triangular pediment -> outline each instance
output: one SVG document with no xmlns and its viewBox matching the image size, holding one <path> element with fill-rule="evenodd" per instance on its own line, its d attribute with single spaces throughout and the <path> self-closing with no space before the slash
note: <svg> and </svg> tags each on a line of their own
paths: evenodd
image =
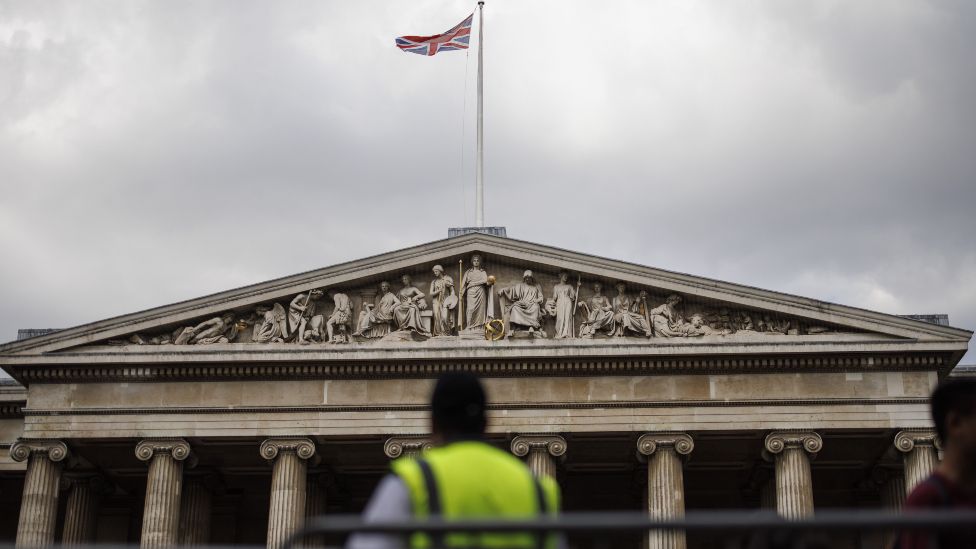
<svg viewBox="0 0 976 549">
<path fill-rule="evenodd" d="M 465 298 L 439 307 L 451 318 L 437 320 L 430 294 L 434 265 L 441 265 L 457 290 L 474 254 L 482 255 L 485 272 L 496 279 L 491 292 L 495 316 L 510 320 L 504 309 L 523 294 L 501 291 L 519 284 L 525 270 L 532 270 L 535 279 L 526 292 L 536 285 L 542 294 L 539 329 L 519 330 L 514 340 L 491 342 L 495 345 L 526 345 L 526 339 L 571 347 L 576 353 L 588 345 L 627 345 L 650 349 L 686 345 L 758 344 L 768 351 L 780 345 L 845 343 L 852 349 L 864 341 L 879 345 L 910 342 L 957 353 L 964 352 L 972 332 L 746 286 L 673 272 L 490 235 L 469 234 L 101 321 L 1 346 L 0 356 L 10 357 L 70 352 L 133 353 L 152 347 L 154 353 L 209 353 L 230 347 L 237 353 L 303 351 L 343 345 L 343 354 L 393 346 L 430 345 L 430 341 L 455 338 L 458 311 L 464 320 Z M 386 316 L 374 312 L 383 307 L 380 284 L 387 280 L 395 297 L 400 291 L 405 273 L 422 294 L 423 305 L 383 324 Z M 332 319 L 338 335 L 342 327 L 348 343 L 329 344 L 324 324 L 319 333 L 299 337 L 295 332 L 302 323 L 295 306 L 313 302 L 316 310 L 305 319 L 305 326 L 325 322 L 336 313 L 334 292 L 348 297 L 348 311 Z M 554 294 L 561 272 L 568 273 L 568 287 L 578 290 L 579 312 L 571 315 L 571 328 L 566 329 L 566 310 Z M 632 306 L 628 315 L 619 315 L 616 285 L 622 283 Z M 601 322 L 593 284 L 602 283 L 609 315 Z M 371 329 L 362 331 L 362 314 L 373 315 Z M 435 321 L 451 333 L 436 339 Z M 316 301 L 308 297 L 311 290 L 322 290 L 324 295 Z M 672 295 L 681 299 L 672 307 L 664 306 Z M 588 325 L 587 338 L 579 338 L 581 325 Z M 572 338 L 554 340 L 560 329 Z M 524 328 L 505 322 L 505 330 Z"/>
</svg>

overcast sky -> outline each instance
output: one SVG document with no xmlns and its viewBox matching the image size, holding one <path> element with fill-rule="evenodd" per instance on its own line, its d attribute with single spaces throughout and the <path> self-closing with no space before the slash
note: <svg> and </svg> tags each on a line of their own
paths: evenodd
<svg viewBox="0 0 976 549">
<path fill-rule="evenodd" d="M 606 2 L 489 0 L 485 9 L 485 148 L 486 220 L 519 239 L 891 313 L 948 313 L 953 326 L 976 329 L 976 1 L 664 1 Z M 472 225 L 476 50 L 423 57 L 394 48 L 396 35 L 442 33 L 470 14 L 475 2 L 443 0 L 386 1 L 0 1 L 0 340 L 14 339 L 18 328 L 67 327 L 443 238 L 449 226 Z"/>
</svg>

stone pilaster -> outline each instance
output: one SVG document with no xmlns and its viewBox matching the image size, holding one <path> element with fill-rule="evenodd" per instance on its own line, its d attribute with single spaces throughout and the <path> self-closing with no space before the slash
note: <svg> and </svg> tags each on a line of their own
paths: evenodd
<svg viewBox="0 0 976 549">
<path fill-rule="evenodd" d="M 62 441 L 21 439 L 14 443 L 10 449 L 10 457 L 16 461 L 27 461 L 27 467 L 16 538 L 16 547 L 35 547 L 52 545 L 54 541 L 62 465 L 61 463 L 68 455 L 68 448 Z"/>
<path fill-rule="evenodd" d="M 62 535 L 62 545 L 66 546 L 85 545 L 93 543 L 95 539 L 95 532 L 99 502 L 106 487 L 105 480 L 100 475 L 92 473 L 67 473 L 67 483 L 70 491 L 67 497 L 64 524 Z"/>
<path fill-rule="evenodd" d="M 693 440 L 689 435 L 682 433 L 646 433 L 639 438 L 637 444 L 638 455 L 646 459 L 648 476 L 647 487 L 647 511 L 652 518 L 667 519 L 684 516 L 684 495 L 682 457 L 689 455 L 695 446 Z M 654 530 L 646 536 L 648 549 L 684 549 L 686 545 L 685 534 L 679 531 L 666 531 Z"/>
<path fill-rule="evenodd" d="M 267 538 L 267 548 L 272 549 L 280 548 L 291 534 L 301 528 L 305 514 L 306 498 L 307 460 L 315 455 L 315 444 L 309 438 L 291 438 L 289 439 L 267 439 L 260 446 L 260 455 L 273 463 L 273 473 L 271 491 Z"/>
<path fill-rule="evenodd" d="M 432 443 L 429 437 L 422 435 L 405 435 L 388 438 L 384 445 L 384 452 L 387 457 L 391 459 L 396 459 L 401 457 L 416 458 L 432 447 Z"/>
<path fill-rule="evenodd" d="M 535 476 L 547 476 L 556 479 L 556 458 L 564 455 L 567 449 L 567 444 L 563 437 L 555 435 L 519 435 L 514 438 L 511 444 L 511 452 L 519 457 L 526 457 L 526 463 Z"/>
<path fill-rule="evenodd" d="M 782 431 L 770 433 L 765 440 L 765 449 L 775 462 L 776 502 L 777 513 L 786 518 L 799 518 L 812 515 L 814 511 L 812 480 L 809 459 L 822 449 L 822 438 L 816 432 L 804 432 Z"/>
<path fill-rule="evenodd" d="M 184 439 L 147 439 L 138 443 L 135 450 L 136 458 L 149 463 L 141 538 L 141 548 L 174 546 L 179 543 L 179 525 L 183 478 L 183 463 L 190 455 L 190 446 Z"/>
<path fill-rule="evenodd" d="M 180 507 L 179 534 L 180 545 L 187 546 L 196 546 L 208 544 L 210 540 L 211 520 L 213 492 L 215 482 L 212 475 L 205 474 L 201 475 L 192 475 L 185 479 Z"/>
<path fill-rule="evenodd" d="M 894 447 L 903 454 L 904 464 L 905 489 L 907 495 L 920 482 L 930 475 L 938 465 L 938 443 L 934 430 L 917 429 L 899 431 L 894 438 Z"/>
</svg>

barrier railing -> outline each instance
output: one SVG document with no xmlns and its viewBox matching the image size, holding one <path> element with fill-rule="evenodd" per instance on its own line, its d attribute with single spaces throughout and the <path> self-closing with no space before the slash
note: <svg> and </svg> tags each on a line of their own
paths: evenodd
<svg viewBox="0 0 976 549">
<path fill-rule="evenodd" d="M 564 513 L 556 517 L 546 517 L 529 520 L 468 520 L 446 521 L 437 518 L 421 521 L 365 522 L 360 515 L 341 515 L 325 516 L 309 520 L 303 529 L 292 536 L 284 548 L 309 546 L 308 540 L 318 536 L 336 540 L 353 533 L 394 535 L 406 540 L 414 533 L 426 532 L 435 543 L 451 533 L 481 534 L 523 532 L 533 534 L 555 534 L 570 541 L 569 546 L 600 547 L 618 547 L 622 538 L 629 537 L 628 546 L 634 546 L 633 537 L 652 531 L 682 531 L 688 533 L 728 534 L 717 544 L 708 542 L 707 547 L 762 549 L 767 548 L 805 548 L 836 547 L 838 535 L 864 532 L 891 533 L 906 532 L 921 532 L 937 541 L 940 535 L 971 539 L 976 548 L 976 511 L 948 510 L 921 511 L 897 514 L 892 512 L 836 509 L 818 511 L 815 516 L 790 520 L 785 519 L 770 511 L 738 510 L 688 512 L 684 517 L 671 519 L 652 519 L 647 514 L 638 512 L 604 512 Z M 881 548 L 880 534 L 876 545 Z"/>
</svg>

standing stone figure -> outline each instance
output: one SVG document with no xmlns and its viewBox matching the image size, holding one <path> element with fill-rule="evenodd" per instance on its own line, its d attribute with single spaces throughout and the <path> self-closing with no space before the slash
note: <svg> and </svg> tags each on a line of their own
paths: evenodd
<svg viewBox="0 0 976 549">
<path fill-rule="evenodd" d="M 675 308 L 681 301 L 681 297 L 675 294 L 667 296 L 665 303 L 651 310 L 650 315 L 655 335 L 659 337 L 685 337 L 687 334 L 681 328 L 684 322 L 680 315 L 676 312 Z"/>
<path fill-rule="evenodd" d="M 409 330 L 425 336 L 430 336 L 430 333 L 424 328 L 421 316 L 421 311 L 427 308 L 424 293 L 412 285 L 410 276 L 405 274 L 400 278 L 404 286 L 398 293 L 399 304 L 393 309 L 394 317 L 398 330 L 403 331 Z"/>
<path fill-rule="evenodd" d="M 450 335 L 455 325 L 455 314 L 457 302 L 453 279 L 449 276 L 444 274 L 444 270 L 440 265 L 436 265 L 432 268 L 435 279 L 431 282 L 429 292 L 432 302 L 433 321 L 431 329 L 433 336 L 443 336 Z"/>
<path fill-rule="evenodd" d="M 352 316 L 352 308 L 351 301 L 346 294 L 339 292 L 330 292 L 334 302 L 334 310 L 325 323 L 329 343 L 344 343 L 349 342 L 346 333 Z M 337 328 L 340 333 L 336 333 Z"/>
<path fill-rule="evenodd" d="M 559 275 L 560 282 L 553 287 L 553 300 L 555 304 L 555 319 L 554 338 L 570 338 L 574 337 L 573 330 L 573 318 L 575 314 L 575 309 L 574 305 L 577 298 L 577 291 L 572 285 L 568 284 L 569 274 L 562 271 Z"/>
<path fill-rule="evenodd" d="M 481 267 L 482 259 L 480 255 L 476 254 L 471 257 L 471 267 L 465 271 L 461 283 L 461 298 L 464 304 L 465 330 L 481 331 L 486 323 L 488 302 L 490 287 L 486 271 Z"/>
<path fill-rule="evenodd" d="M 280 303 L 275 303 L 270 307 L 263 305 L 256 308 L 257 321 L 255 322 L 251 340 L 257 343 L 275 343 L 284 341 L 285 334 L 287 331 L 287 314 Z"/>
<path fill-rule="evenodd" d="M 313 339 L 321 340 L 321 332 L 324 321 L 324 316 L 315 314 L 317 302 L 324 294 L 321 290 L 313 289 L 306 293 L 300 293 L 290 302 L 288 314 L 288 332 L 285 336 L 287 340 L 297 339 L 298 342 L 308 341 Z"/>
<path fill-rule="evenodd" d="M 618 336 L 624 336 L 629 331 L 649 337 L 652 335 L 651 326 L 644 317 L 639 314 L 640 308 L 640 300 L 632 300 L 626 293 L 626 285 L 622 283 L 618 283 L 616 287 L 618 294 L 613 300 L 614 319 L 617 325 L 615 335 Z"/>
<path fill-rule="evenodd" d="M 178 345 L 185 344 L 199 344 L 201 345 L 219 343 L 227 343 L 236 337 L 238 330 L 233 313 L 225 313 L 220 317 L 216 317 L 203 322 L 193 327 L 184 328 L 182 332 L 178 335 L 174 343 Z"/>
<path fill-rule="evenodd" d="M 513 286 L 499 290 L 499 296 L 512 303 L 508 308 L 510 330 L 507 337 L 512 337 L 516 327 L 528 330 L 531 334 L 536 334 L 535 330 L 539 330 L 538 335 L 545 338 L 545 334 L 541 329 L 541 319 L 544 313 L 542 306 L 545 299 L 541 286 L 535 282 L 533 274 L 530 270 L 526 270 L 523 275 L 523 281 Z"/>
<path fill-rule="evenodd" d="M 397 298 L 390 290 L 390 284 L 386 281 L 381 281 L 380 286 L 381 296 L 377 298 L 375 304 L 364 304 L 364 308 L 359 315 L 357 330 L 353 335 L 371 339 L 382 337 L 390 333 L 390 325 L 393 320 L 394 310 L 398 304 Z"/>
<path fill-rule="evenodd" d="M 606 296 L 602 295 L 602 284 L 597 282 L 592 285 L 594 294 L 585 302 L 580 303 L 586 311 L 587 320 L 582 323 L 580 329 L 580 337 L 588 339 L 593 337 L 599 331 L 604 331 L 606 335 L 612 335 L 616 330 L 616 326 L 612 304 Z"/>
</svg>

